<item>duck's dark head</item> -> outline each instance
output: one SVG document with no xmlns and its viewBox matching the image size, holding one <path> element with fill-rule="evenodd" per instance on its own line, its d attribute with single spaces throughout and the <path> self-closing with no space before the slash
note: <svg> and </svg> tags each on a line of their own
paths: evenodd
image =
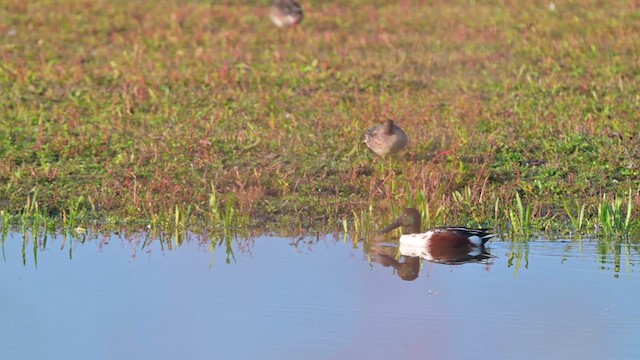
<svg viewBox="0 0 640 360">
<path fill-rule="evenodd" d="M 401 226 L 403 234 L 413 234 L 420 233 L 421 221 L 421 216 L 417 209 L 411 208 L 406 208 L 403 212 L 394 222 L 381 230 L 380 233 L 383 234 L 388 232 Z"/>
<path fill-rule="evenodd" d="M 383 125 L 383 133 L 387 135 L 392 135 L 394 132 L 394 121 L 391 119 L 387 119 Z"/>
</svg>

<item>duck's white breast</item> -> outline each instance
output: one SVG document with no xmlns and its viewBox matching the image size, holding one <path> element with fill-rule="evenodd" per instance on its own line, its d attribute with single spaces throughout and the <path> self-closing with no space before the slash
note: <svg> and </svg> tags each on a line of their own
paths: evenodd
<svg viewBox="0 0 640 360">
<path fill-rule="evenodd" d="M 400 237 L 399 241 L 401 245 L 420 246 L 425 247 L 430 243 L 430 239 L 434 232 L 432 231 L 428 231 L 424 233 L 414 234 L 407 234 Z"/>
<path fill-rule="evenodd" d="M 399 249 L 400 254 L 404 256 L 417 257 L 430 261 L 434 260 L 432 256 L 429 252 L 427 246 L 416 246 L 400 242 Z"/>
</svg>

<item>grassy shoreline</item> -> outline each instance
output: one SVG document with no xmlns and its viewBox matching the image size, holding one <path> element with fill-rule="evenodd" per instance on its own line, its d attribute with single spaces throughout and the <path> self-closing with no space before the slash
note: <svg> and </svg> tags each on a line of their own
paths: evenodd
<svg viewBox="0 0 640 360">
<path fill-rule="evenodd" d="M 308 15 L 296 31 L 279 31 L 267 20 L 265 2 L 244 2 L 234 5 L 195 1 L 8 1 L 0 9 L 0 110 L 0 210 L 16 218 L 35 199 L 43 216 L 67 220 L 70 214 L 107 223 L 170 223 L 181 214 L 194 221 L 223 224 L 230 212 L 239 223 L 257 222 L 297 228 L 354 218 L 364 212 L 386 217 L 411 204 L 430 212 L 431 223 L 487 224 L 499 227 L 575 227 L 567 212 L 577 216 L 583 208 L 586 232 L 603 226 L 605 205 L 621 199 L 633 209 L 630 222 L 635 230 L 640 199 L 640 136 L 636 133 L 640 110 L 640 13 L 634 0 L 603 5 L 596 1 L 558 3 L 556 11 L 550 11 L 547 2 L 435 2 L 407 1 L 377 6 L 368 1 L 324 3 L 304 2 Z M 379 161 L 360 143 L 366 128 L 393 117 L 411 137 L 409 154 Z"/>
</svg>

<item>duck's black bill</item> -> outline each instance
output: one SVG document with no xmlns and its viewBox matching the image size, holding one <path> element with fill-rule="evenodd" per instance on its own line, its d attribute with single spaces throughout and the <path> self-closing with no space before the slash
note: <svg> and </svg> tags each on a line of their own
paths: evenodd
<svg viewBox="0 0 640 360">
<path fill-rule="evenodd" d="M 379 231 L 379 234 L 382 234 L 387 233 L 401 226 L 401 223 L 398 221 L 396 221 Z"/>
</svg>

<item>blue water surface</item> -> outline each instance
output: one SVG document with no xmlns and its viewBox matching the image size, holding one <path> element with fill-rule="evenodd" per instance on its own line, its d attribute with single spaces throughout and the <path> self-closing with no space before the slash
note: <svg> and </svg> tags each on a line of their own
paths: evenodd
<svg viewBox="0 0 640 360">
<path fill-rule="evenodd" d="M 27 244 L 23 263 L 23 235 L 11 232 L 4 245 L 4 260 L 0 262 L 0 294 L 2 359 L 384 359 L 636 359 L 640 353 L 640 279 L 634 265 L 639 259 L 637 247 L 627 244 L 620 247 L 620 266 L 612 252 L 607 253 L 595 240 L 578 242 L 536 241 L 520 246 L 494 240 L 489 249 L 495 257 L 488 262 L 453 266 L 424 262 L 418 279 L 404 282 L 393 269 L 371 261 L 363 246 L 328 237 L 292 245 L 293 240 L 267 236 L 238 243 L 228 265 L 224 247 L 212 249 L 195 240 L 170 248 L 156 240 L 143 250 L 142 242 L 115 236 L 71 244 L 59 238 L 50 239 L 45 250 L 37 250 L 37 268 L 31 243 Z"/>
</svg>

